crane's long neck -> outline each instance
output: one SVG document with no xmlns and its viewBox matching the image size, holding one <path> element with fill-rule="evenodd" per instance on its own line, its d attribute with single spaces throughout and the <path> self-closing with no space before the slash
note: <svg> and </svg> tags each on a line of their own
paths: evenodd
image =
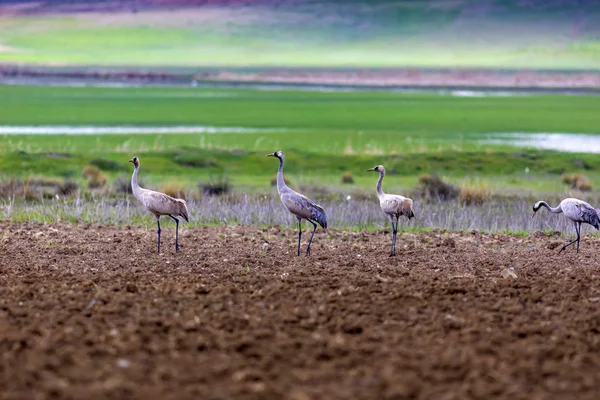
<svg viewBox="0 0 600 400">
<path fill-rule="evenodd" d="M 540 206 L 544 206 L 546 208 L 552 213 L 562 213 L 562 209 L 560 206 L 554 207 L 554 208 L 548 205 L 545 201 L 541 201 L 540 204 Z"/>
<path fill-rule="evenodd" d="M 137 198 L 140 193 L 141 189 L 138 183 L 138 177 L 139 165 L 135 166 L 131 181 L 133 194 L 134 194 Z"/>
<path fill-rule="evenodd" d="M 279 159 L 279 163 L 280 162 L 278 170 L 277 179 L 277 184 L 278 192 L 281 192 L 282 190 L 287 188 L 287 186 L 285 183 L 283 175 L 283 171 L 284 161 L 283 157 Z"/>
<path fill-rule="evenodd" d="M 379 178 L 377 182 L 376 188 L 378 197 L 381 197 L 385 195 L 385 194 L 382 190 L 382 182 L 385 174 L 382 170 L 378 173 L 380 174 Z"/>
</svg>

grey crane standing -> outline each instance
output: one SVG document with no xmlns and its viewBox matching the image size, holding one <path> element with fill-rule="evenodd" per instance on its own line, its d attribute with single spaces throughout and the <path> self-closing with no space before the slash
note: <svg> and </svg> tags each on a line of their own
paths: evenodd
<svg viewBox="0 0 600 400">
<path fill-rule="evenodd" d="M 534 204 L 532 219 L 538 210 L 543 206 L 553 213 L 562 213 L 575 224 L 575 230 L 577 235 L 576 239 L 564 245 L 559 252 L 559 254 L 567 247 L 576 242 L 577 244 L 577 253 L 579 252 L 580 240 L 580 236 L 581 224 L 586 223 L 591 225 L 600 230 L 600 219 L 598 213 L 598 211 L 585 201 L 573 198 L 567 198 L 562 200 L 558 206 L 554 208 L 549 206 L 545 201 L 539 201 Z"/>
<path fill-rule="evenodd" d="M 412 206 L 414 202 L 410 199 L 399 195 L 387 194 L 382 191 L 382 182 L 385 175 L 385 169 L 381 164 L 365 171 L 374 171 L 379 172 L 380 175 L 376 186 L 377 194 L 380 204 L 382 210 L 389 218 L 393 229 L 392 244 L 390 256 L 395 256 L 396 238 L 398 229 L 399 217 L 403 215 L 410 219 L 415 216 Z M 394 226 L 394 218 L 396 218 L 396 223 Z"/>
<path fill-rule="evenodd" d="M 163 193 L 141 188 L 138 183 L 138 174 L 140 162 L 138 157 L 134 157 L 128 161 L 134 164 L 134 170 L 131 181 L 133 194 L 144 206 L 147 210 L 156 216 L 158 228 L 158 253 L 160 253 L 161 230 L 160 223 L 160 216 L 167 215 L 176 221 L 176 252 L 179 252 L 178 235 L 178 231 L 179 219 L 176 217 L 181 217 L 187 222 L 189 222 L 189 214 L 185 200 L 174 198 Z"/>
<path fill-rule="evenodd" d="M 313 224 L 313 229 L 306 252 L 307 257 L 310 253 L 310 248 L 315 231 L 317 227 L 317 223 L 325 229 L 327 228 L 327 218 L 324 209 L 305 196 L 292 190 L 286 185 L 283 177 L 284 155 L 282 151 L 278 151 L 265 155 L 268 157 L 277 157 L 279 160 L 279 166 L 277 178 L 277 187 L 280 198 L 285 207 L 297 218 L 299 230 L 297 255 L 300 256 L 300 245 L 302 233 L 301 224 L 302 218 Z"/>
</svg>

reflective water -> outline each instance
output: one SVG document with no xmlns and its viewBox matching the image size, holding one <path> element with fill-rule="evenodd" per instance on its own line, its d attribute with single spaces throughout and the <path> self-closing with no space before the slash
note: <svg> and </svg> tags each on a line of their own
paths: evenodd
<svg viewBox="0 0 600 400">
<path fill-rule="evenodd" d="M 548 149 L 569 152 L 596 153 L 600 153 L 600 134 L 558 133 L 508 133 L 490 134 L 487 139 L 481 142 L 488 144 L 493 144 L 512 145 L 522 147 L 534 147 L 540 149 Z"/>
</svg>

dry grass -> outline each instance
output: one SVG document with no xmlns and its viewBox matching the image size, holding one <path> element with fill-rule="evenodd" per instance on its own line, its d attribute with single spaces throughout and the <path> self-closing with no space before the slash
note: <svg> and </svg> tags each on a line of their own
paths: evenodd
<svg viewBox="0 0 600 400">
<path fill-rule="evenodd" d="M 485 203 L 491 199 L 491 192 L 489 188 L 485 186 L 476 186 L 467 184 L 463 184 L 460 188 L 459 193 L 459 197 L 462 202 L 467 205 L 481 205 Z"/>
<path fill-rule="evenodd" d="M 569 185 L 573 189 L 578 190 L 583 192 L 590 191 L 594 188 L 593 187 L 586 176 L 582 174 L 578 173 L 574 173 L 572 174 L 567 174 L 563 175 L 562 180 L 563 183 Z"/>
<path fill-rule="evenodd" d="M 128 194 L 132 194 L 132 192 L 131 180 L 128 178 L 117 177 L 113 182 L 113 189 L 116 193 L 121 194 L 123 193 Z M 139 186 L 143 186 L 142 182 Z"/>
<path fill-rule="evenodd" d="M 107 175 L 102 172 L 99 168 L 93 165 L 85 165 L 82 171 L 82 176 L 86 178 L 88 182 L 88 187 L 91 189 L 96 189 L 104 187 L 106 184 L 108 179 Z"/>
</svg>

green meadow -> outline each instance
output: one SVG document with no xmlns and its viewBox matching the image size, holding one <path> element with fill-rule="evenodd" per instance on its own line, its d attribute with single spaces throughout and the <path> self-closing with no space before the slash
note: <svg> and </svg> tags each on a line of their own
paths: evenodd
<svg viewBox="0 0 600 400">
<path fill-rule="evenodd" d="M 529 149 L 485 143 L 491 134 L 516 132 L 529 133 L 600 133 L 600 96 L 522 95 L 506 97 L 456 97 L 449 94 L 431 94 L 376 92 L 324 92 L 312 91 L 198 88 L 130 88 L 19 86 L 0 86 L 0 126 L 52 126 L 65 133 L 72 127 L 210 127 L 222 129 L 214 133 L 134 133 L 118 134 L 0 134 L 0 172 L 6 178 L 44 177 L 81 180 L 82 168 L 89 164 L 97 165 L 111 179 L 130 176 L 131 166 L 127 161 L 134 155 L 141 157 L 143 181 L 156 187 L 173 181 L 192 189 L 199 182 L 227 177 L 236 189 L 263 190 L 268 188 L 277 168 L 276 161 L 263 156 L 278 149 L 286 153 L 286 175 L 296 184 L 339 186 L 342 173 L 351 173 L 358 188 L 371 188 L 376 177 L 363 171 L 377 164 L 385 165 L 389 173 L 389 184 L 402 187 L 414 186 L 422 173 L 436 173 L 456 182 L 471 182 L 488 186 L 497 192 L 554 191 L 562 189 L 561 177 L 563 173 L 582 172 L 593 181 L 600 178 L 600 158 L 596 155 Z"/>
</svg>

